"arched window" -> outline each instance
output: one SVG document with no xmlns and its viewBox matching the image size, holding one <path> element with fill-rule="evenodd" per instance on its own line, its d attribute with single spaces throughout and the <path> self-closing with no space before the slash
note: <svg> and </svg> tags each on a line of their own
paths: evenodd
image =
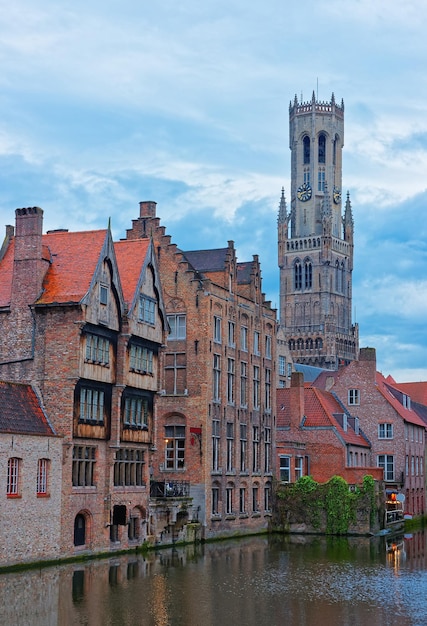
<svg viewBox="0 0 427 626">
<path fill-rule="evenodd" d="M 325 163 L 326 161 L 326 138 L 324 134 L 320 134 L 319 136 L 318 143 L 318 162 L 321 163 Z"/>
<path fill-rule="evenodd" d="M 323 342 L 321 338 L 316 338 L 315 343 L 315 348 L 318 349 L 322 349 L 323 346 Z"/>
<path fill-rule="evenodd" d="M 304 271 L 305 285 L 305 289 L 311 289 L 312 287 L 312 263 L 308 260 L 306 260 L 304 264 Z"/>
<path fill-rule="evenodd" d="M 299 290 L 302 289 L 302 267 L 301 263 L 298 259 L 296 262 L 295 260 L 294 271 L 294 286 L 295 290 Z"/>
<path fill-rule="evenodd" d="M 310 162 L 310 138 L 306 135 L 303 140 L 303 163 L 305 164 L 309 164 Z"/>
<path fill-rule="evenodd" d="M 340 292 L 340 272 L 338 259 L 335 264 L 335 291 Z"/>
<path fill-rule="evenodd" d="M 85 516 L 80 513 L 75 517 L 74 528 L 74 545 L 77 546 L 85 545 L 86 539 L 86 523 Z"/>
</svg>

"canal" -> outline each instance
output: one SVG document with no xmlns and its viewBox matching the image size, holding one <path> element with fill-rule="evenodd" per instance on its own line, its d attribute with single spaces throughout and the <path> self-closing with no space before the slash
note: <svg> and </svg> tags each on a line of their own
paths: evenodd
<svg viewBox="0 0 427 626">
<path fill-rule="evenodd" d="M 421 531 L 410 535 L 393 538 L 334 538 L 291 536 L 255 537 L 182 548 L 166 549 L 146 555 L 129 555 L 27 571 L 0 575 L 0 624 L 10 626 L 211 626 L 274 626 L 278 625 L 305 626 L 419 626 L 427 624 L 427 568 L 426 533 Z"/>
</svg>

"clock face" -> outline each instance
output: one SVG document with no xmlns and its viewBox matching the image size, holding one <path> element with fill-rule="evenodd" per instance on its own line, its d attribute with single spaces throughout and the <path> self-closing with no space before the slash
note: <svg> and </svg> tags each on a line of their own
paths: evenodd
<svg viewBox="0 0 427 626">
<path fill-rule="evenodd" d="M 297 196 L 300 201 L 305 202 L 309 200 L 310 199 L 312 195 L 312 191 L 311 187 L 309 183 L 303 183 L 297 190 Z"/>
<path fill-rule="evenodd" d="M 341 198 L 341 191 L 336 187 L 334 187 L 333 194 L 333 199 L 335 204 L 337 204 L 340 202 Z"/>
</svg>

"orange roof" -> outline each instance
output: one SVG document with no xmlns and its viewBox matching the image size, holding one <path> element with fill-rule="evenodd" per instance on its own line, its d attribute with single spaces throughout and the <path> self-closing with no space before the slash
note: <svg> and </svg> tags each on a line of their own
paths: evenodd
<svg viewBox="0 0 427 626">
<path fill-rule="evenodd" d="M 0 274 L 1 278 L 0 283 L 0 307 L 5 307 L 10 305 L 11 297 L 11 291 L 13 271 L 14 249 L 13 240 L 9 244 L 9 245 L 3 258 L 0 262 Z"/>
<path fill-rule="evenodd" d="M 387 387 L 394 387 L 398 390 L 403 391 L 400 385 L 391 385 L 384 377 L 381 373 L 377 372 L 376 375 L 376 379 L 378 390 L 386 399 L 394 409 L 405 421 L 421 426 L 425 427 L 425 424 L 421 418 L 412 410 L 403 406 Z"/>
<path fill-rule="evenodd" d="M 116 255 L 124 298 L 125 302 L 129 305 L 132 303 L 138 283 L 143 265 L 145 261 L 150 244 L 150 239 L 139 239 L 135 240 L 127 240 L 113 243 Z"/>
<path fill-rule="evenodd" d="M 411 400 L 423 405 L 427 406 L 427 382 L 423 382 L 419 382 L 397 383 L 393 382 L 393 386 L 401 391 L 411 398 Z"/>
<path fill-rule="evenodd" d="M 345 442 L 347 444 L 369 447 L 369 444 L 363 435 L 356 433 L 349 423 L 346 431 L 335 416 L 344 414 L 343 408 L 331 393 L 321 390 L 317 388 L 304 385 L 304 418 L 303 427 L 308 428 L 334 428 Z M 289 426 L 291 422 L 290 407 L 290 388 L 277 389 L 277 427 L 282 427 Z"/>
<path fill-rule="evenodd" d="M 101 252 L 108 230 L 96 230 L 94 231 L 68 232 L 53 232 L 42 236 L 43 245 L 47 245 L 51 253 L 52 263 L 45 276 L 43 283 L 43 293 L 37 304 L 45 304 L 75 302 L 80 302 L 89 289 Z"/>
</svg>

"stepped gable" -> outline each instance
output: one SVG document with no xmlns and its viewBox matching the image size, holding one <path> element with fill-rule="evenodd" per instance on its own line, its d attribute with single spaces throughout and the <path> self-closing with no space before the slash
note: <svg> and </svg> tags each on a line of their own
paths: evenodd
<svg viewBox="0 0 427 626">
<path fill-rule="evenodd" d="M 31 385 L 25 384 L 6 382 L 0 382 L 0 433 L 7 433 L 16 434 L 54 436 L 55 433 L 50 425 L 44 412 L 40 405 L 39 399 Z"/>
</svg>

